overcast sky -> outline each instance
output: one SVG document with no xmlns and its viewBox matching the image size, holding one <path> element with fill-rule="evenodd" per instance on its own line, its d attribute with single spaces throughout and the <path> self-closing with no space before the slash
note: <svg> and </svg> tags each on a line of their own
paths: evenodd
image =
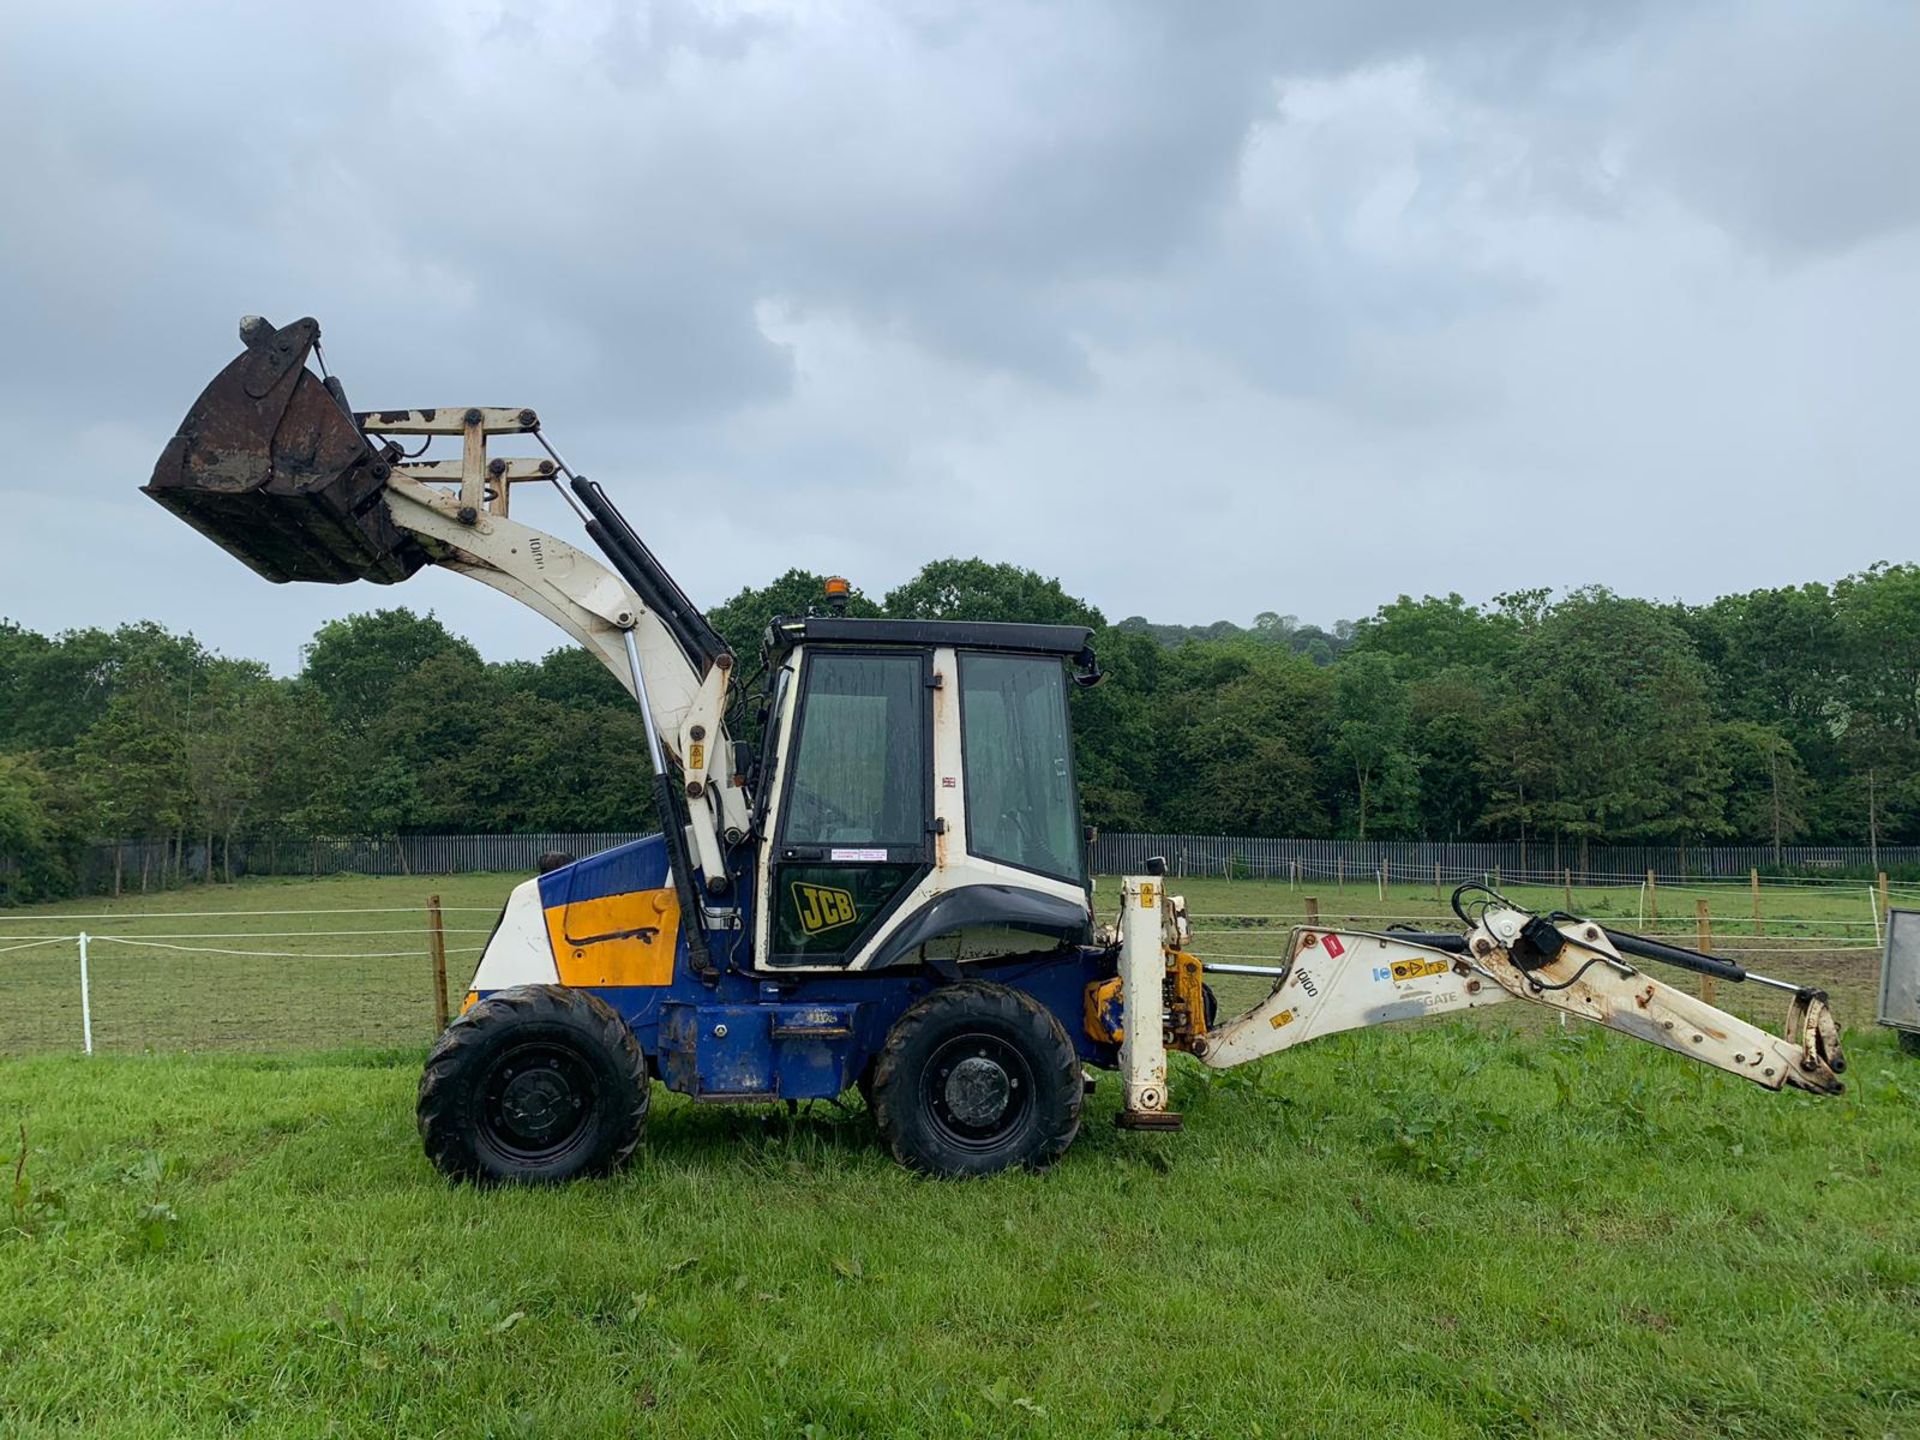
<svg viewBox="0 0 1920 1440">
<path fill-rule="evenodd" d="M 1693 600 L 1913 558 L 1920 271 L 1920 8 L 1910 3 L 1393 3 L 281 4 L 9 4 L 0 47 L 0 409 L 8 423 L 0 613 L 45 631 L 149 617 L 287 670 L 322 619 L 387 603 L 432 608 L 494 658 L 540 655 L 562 637 L 483 587 L 433 572 L 395 589 L 268 586 L 136 492 L 196 392 L 236 351 L 239 314 L 320 318 L 329 360 L 358 406 L 534 405 L 565 456 L 606 485 L 695 599 L 709 604 L 793 566 L 845 573 L 877 595 L 934 557 L 975 554 L 1041 569 L 1109 614 L 1195 623 L 1273 610 L 1326 624 L 1399 594 L 1585 584 Z"/>
</svg>

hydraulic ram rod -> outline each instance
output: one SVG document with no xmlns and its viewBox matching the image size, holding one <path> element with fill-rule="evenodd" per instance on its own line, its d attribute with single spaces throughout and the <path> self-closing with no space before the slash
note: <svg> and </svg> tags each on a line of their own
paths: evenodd
<svg viewBox="0 0 1920 1440">
<path fill-rule="evenodd" d="M 1809 988 L 1749 971 L 1739 964 L 1696 951 L 1669 945 L 1640 935 L 1603 928 L 1603 932 L 1620 953 L 1670 964 L 1702 974 L 1737 982 L 1747 981 L 1797 994 Z"/>
</svg>

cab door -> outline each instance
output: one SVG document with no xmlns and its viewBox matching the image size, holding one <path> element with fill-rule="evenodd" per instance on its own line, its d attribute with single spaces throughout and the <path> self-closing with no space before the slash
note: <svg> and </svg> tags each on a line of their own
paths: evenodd
<svg viewBox="0 0 1920 1440">
<path fill-rule="evenodd" d="M 767 964 L 776 967 L 841 967 L 930 868 L 932 807 L 930 665 L 926 652 L 843 649 L 811 649 L 802 658 L 797 703 L 780 784 L 780 802 L 773 841 Z"/>
</svg>

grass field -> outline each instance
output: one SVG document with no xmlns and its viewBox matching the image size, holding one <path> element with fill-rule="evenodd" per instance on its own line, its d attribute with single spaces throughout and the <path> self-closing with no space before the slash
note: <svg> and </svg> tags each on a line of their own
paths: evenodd
<svg viewBox="0 0 1920 1440">
<path fill-rule="evenodd" d="M 423 907 L 430 892 L 444 900 L 451 985 L 459 993 L 515 876 L 277 878 L 0 912 L 0 948 L 33 937 L 89 933 L 95 1046 L 106 1051 L 209 1049 L 279 1050 L 417 1044 L 430 1037 L 433 1015 Z M 1573 891 L 1574 907 L 1607 923 L 1695 940 L 1695 904 L 1704 898 L 1712 909 L 1715 947 L 1763 970 L 1819 983 L 1831 990 L 1844 1023 L 1871 1018 L 1879 969 L 1870 898 L 1864 887 L 1780 887 L 1763 895 L 1764 935 L 1756 935 L 1747 889 L 1723 887 L 1659 890 L 1660 920 L 1646 916 L 1638 889 Z M 1311 897 L 1325 923 L 1368 929 L 1401 922 L 1453 929 L 1454 920 L 1429 887 L 1390 886 L 1383 902 L 1371 880 L 1338 889 L 1330 882 L 1291 889 L 1284 882 L 1197 879 L 1175 882 L 1188 899 L 1202 957 L 1276 964 Z M 76 947 L 68 940 L 0 954 L 0 1055 L 71 1049 L 82 1034 Z M 1719 1002 L 1772 1024 L 1783 1009 L 1771 995 L 1721 986 Z M 1228 1006 L 1260 997 L 1260 982 L 1221 980 L 1217 987 Z M 1544 910 L 1564 904 L 1562 891 L 1513 888 L 1514 898 Z M 1108 878 L 1096 896 L 1103 919 L 1118 905 L 1118 883 Z"/>
<path fill-rule="evenodd" d="M 1509 1025 L 1518 1005 L 1484 1016 L 1338 1037 L 1217 1077 L 1179 1061 L 1173 1087 L 1182 1135 L 1116 1133 L 1111 1078 L 1093 1096 L 1082 1139 L 1053 1173 L 952 1185 L 912 1179 L 881 1157 L 859 1103 L 805 1112 L 703 1110 L 658 1091 L 650 1140 L 622 1177 L 545 1192 L 486 1193 L 445 1185 L 421 1158 L 410 1112 L 421 1046 L 292 1055 L 45 1055 L 0 1062 L 0 1434 L 805 1435 L 1911 1436 L 1920 1424 L 1920 1064 L 1856 1023 L 1845 1097 L 1779 1096 L 1598 1030 Z M 165 897 L 181 910 L 397 905 L 433 884 L 453 904 L 496 905 L 506 879 L 278 882 Z M 299 1034 L 316 1007 L 343 1004 L 352 973 L 293 961 L 270 1018 Z M 1195 917 L 1283 912 L 1273 887 L 1191 882 Z"/>
<path fill-rule="evenodd" d="M 707 1111 L 662 1097 L 638 1164 L 621 1178 L 549 1192 L 492 1194 L 447 1187 L 426 1168 L 410 1121 L 417 1057 L 34 1058 L 0 1067 L 11 1201 L 0 1217 L 0 1434 L 849 1435 L 1910 1435 L 1920 1431 L 1920 1069 L 1875 1034 L 1859 1038 L 1850 1094 L 1831 1101 L 1775 1096 L 1606 1034 L 1513 1034 L 1446 1025 L 1336 1038 L 1212 1082 L 1183 1064 L 1174 1086 L 1186 1133 L 1149 1137 L 1113 1131 L 1111 1082 L 1096 1095 L 1083 1138 L 1054 1173 L 956 1185 L 913 1180 L 880 1157 L 863 1114 Z"/>
</svg>

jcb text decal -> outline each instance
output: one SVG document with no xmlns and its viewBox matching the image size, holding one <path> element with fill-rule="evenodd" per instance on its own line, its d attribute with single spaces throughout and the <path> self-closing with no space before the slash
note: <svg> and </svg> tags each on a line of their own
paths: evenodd
<svg viewBox="0 0 1920 1440">
<path fill-rule="evenodd" d="M 797 919 L 802 929 L 809 935 L 816 935 L 853 922 L 857 917 L 857 909 L 852 895 L 847 890 L 795 881 L 791 886 Z"/>
</svg>

